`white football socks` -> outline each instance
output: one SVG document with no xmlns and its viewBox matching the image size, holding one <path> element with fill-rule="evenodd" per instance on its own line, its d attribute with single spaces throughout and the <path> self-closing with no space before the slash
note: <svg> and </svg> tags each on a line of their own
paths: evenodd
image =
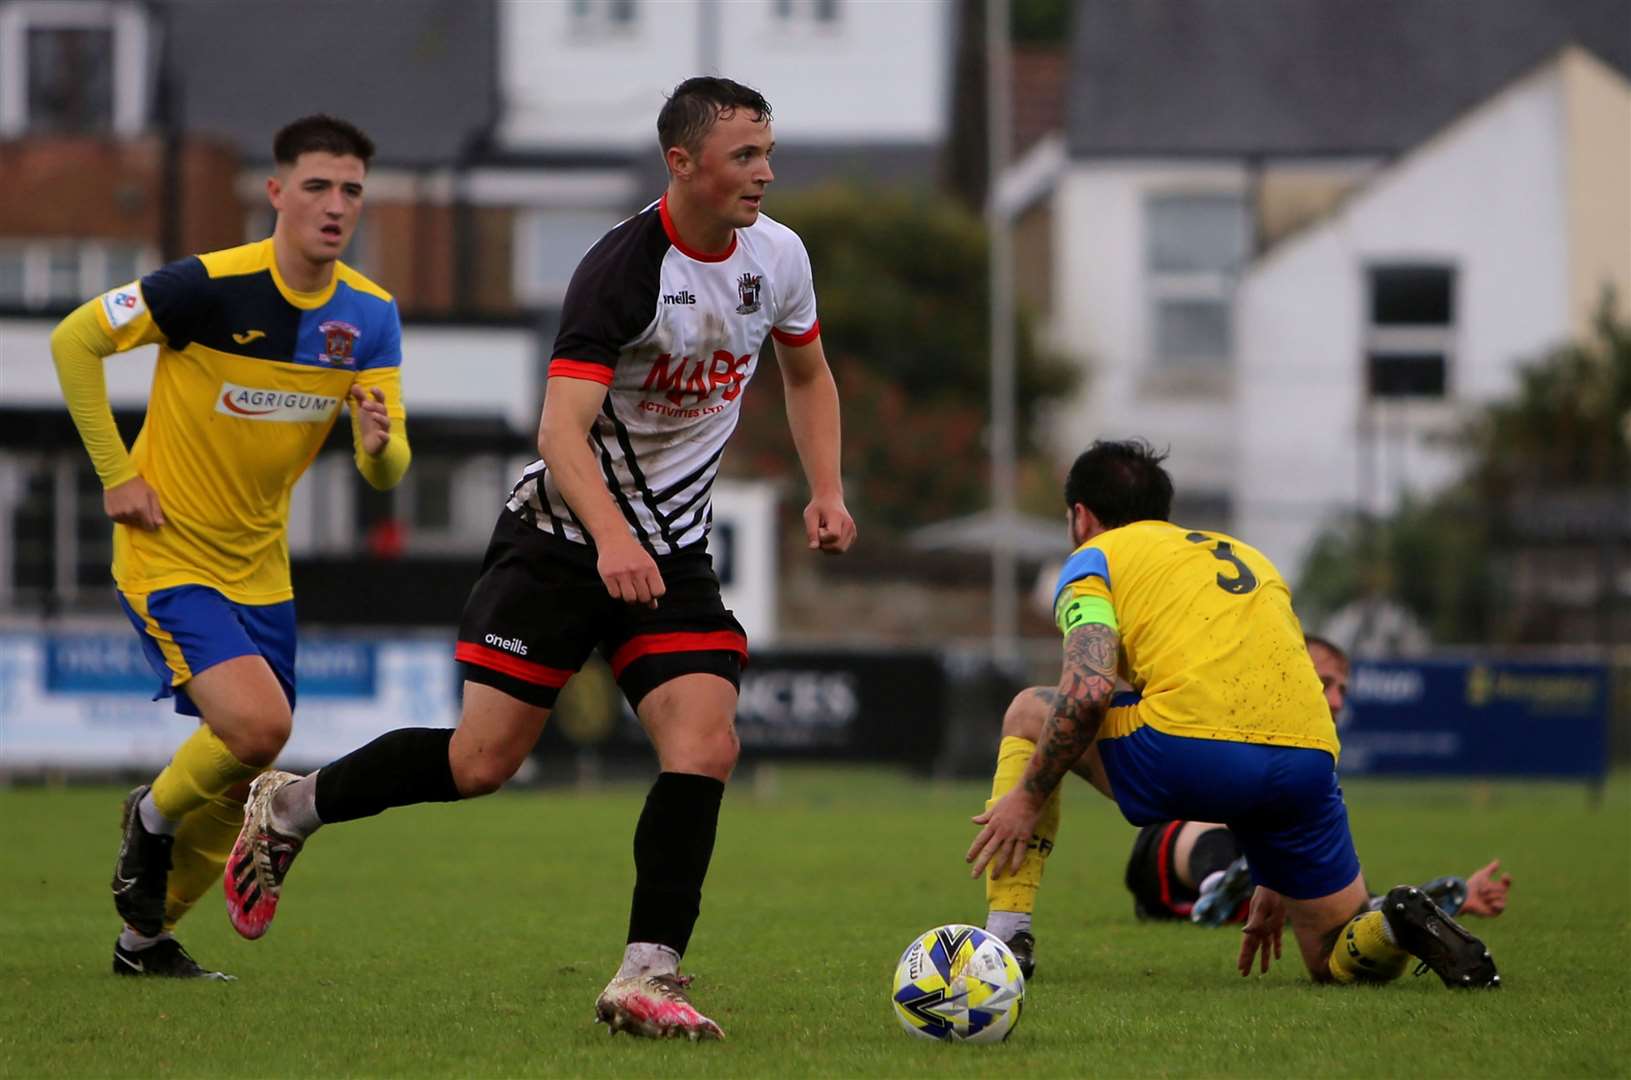
<svg viewBox="0 0 1631 1080">
<path fill-rule="evenodd" d="M 143 827 L 149 834 L 174 836 L 179 823 L 164 816 L 157 808 L 151 788 L 138 803 L 138 810 Z"/>
<path fill-rule="evenodd" d="M 286 784 L 273 796 L 269 810 L 270 822 L 274 830 L 281 834 L 303 840 L 313 834 L 322 824 L 315 807 L 316 781 L 317 772 Z"/>
<path fill-rule="evenodd" d="M 1030 932 L 1032 923 L 1032 915 L 1028 912 L 1017 912 L 993 910 L 988 913 L 985 929 L 1005 943 L 1012 939 L 1019 932 Z"/>
<path fill-rule="evenodd" d="M 655 943 L 634 942 L 627 945 L 623 962 L 615 978 L 620 979 L 648 975 L 676 975 L 680 956 L 674 949 Z"/>
</svg>

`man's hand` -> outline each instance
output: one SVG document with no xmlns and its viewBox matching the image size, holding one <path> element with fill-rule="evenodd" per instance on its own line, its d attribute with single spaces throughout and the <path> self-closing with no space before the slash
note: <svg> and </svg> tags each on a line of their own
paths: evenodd
<svg viewBox="0 0 1631 1080">
<path fill-rule="evenodd" d="M 1021 785 L 1010 791 L 988 810 L 972 818 L 973 823 L 984 826 L 965 855 L 965 861 L 972 863 L 971 877 L 978 878 L 990 863 L 994 876 L 999 877 L 1017 872 L 1023 864 L 1028 846 L 1031 842 L 1042 807 Z"/>
<path fill-rule="evenodd" d="M 832 554 L 838 554 L 847 551 L 857 538 L 857 528 L 846 508 L 841 497 L 819 497 L 811 500 L 803 512 L 809 548 Z"/>
<path fill-rule="evenodd" d="M 1251 899 L 1248 919 L 1243 929 L 1243 938 L 1237 966 L 1243 977 L 1249 975 L 1260 953 L 1262 973 L 1267 973 L 1272 959 L 1279 959 L 1282 952 L 1282 933 L 1286 918 L 1284 899 L 1280 894 L 1263 886 L 1257 886 Z"/>
<path fill-rule="evenodd" d="M 1512 883 L 1511 876 L 1500 872 L 1500 860 L 1496 859 L 1467 877 L 1468 894 L 1459 914 L 1492 917 L 1500 915 L 1505 909 L 1507 902 L 1507 895 Z"/>
<path fill-rule="evenodd" d="M 140 475 L 104 491 L 104 508 L 107 516 L 117 523 L 138 527 L 148 531 L 154 531 L 166 523 L 157 494 Z"/>
<path fill-rule="evenodd" d="M 599 550 L 597 570 L 610 595 L 614 598 L 655 609 L 658 605 L 658 600 L 667 590 L 653 557 L 631 536 L 621 536 L 608 543 L 597 543 Z"/>
<path fill-rule="evenodd" d="M 353 384 L 349 392 L 353 410 L 359 421 L 363 448 L 370 456 L 377 456 L 383 451 L 389 440 L 391 423 L 382 391 L 376 388 L 365 393 L 362 387 Z"/>
</svg>

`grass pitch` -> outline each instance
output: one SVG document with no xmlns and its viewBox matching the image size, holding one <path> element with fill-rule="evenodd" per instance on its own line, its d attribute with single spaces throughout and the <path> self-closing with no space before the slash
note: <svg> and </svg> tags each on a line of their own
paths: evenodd
<svg viewBox="0 0 1631 1080">
<path fill-rule="evenodd" d="M 945 1046 L 911 1038 L 896 1025 L 887 998 L 894 961 L 916 932 L 946 921 L 981 921 L 984 893 L 960 862 L 985 785 L 926 783 L 883 771 L 778 770 L 772 783 L 746 772 L 728 792 L 701 922 L 686 963 L 699 1006 L 722 1023 L 730 1041 L 695 1045 L 609 1037 L 591 1021 L 593 1000 L 620 957 L 633 874 L 630 838 L 645 788 L 508 793 L 466 805 L 417 807 L 324 831 L 298 861 L 271 934 L 252 944 L 233 935 L 217 890 L 183 923 L 181 938 L 202 962 L 236 973 L 237 983 L 200 985 L 113 978 L 108 971 L 117 923 L 107 891 L 122 791 L 109 788 L 0 790 L 0 1076 L 991 1076 L 1627 1076 L 1631 1057 L 1631 777 L 1620 774 L 1595 810 L 1577 785 L 1348 783 L 1357 842 L 1373 887 L 1468 871 L 1499 855 L 1517 882 L 1506 916 L 1471 923 L 1493 948 L 1504 990 L 1452 995 L 1431 975 L 1379 988 L 1319 988 L 1307 983 L 1288 937 L 1285 959 L 1268 976 L 1243 979 L 1233 971 L 1237 932 L 1137 924 L 1120 878 L 1133 832 L 1111 806 L 1073 778 L 1038 917 L 1039 970 L 1014 1037 L 995 1047 Z"/>
</svg>

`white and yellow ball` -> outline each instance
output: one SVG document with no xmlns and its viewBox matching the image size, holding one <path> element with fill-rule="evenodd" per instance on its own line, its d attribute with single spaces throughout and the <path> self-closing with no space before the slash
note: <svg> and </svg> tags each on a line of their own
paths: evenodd
<svg viewBox="0 0 1631 1080">
<path fill-rule="evenodd" d="M 980 928 L 952 923 L 929 930 L 916 938 L 901 956 L 893 979 L 892 1004 L 896 1017 L 906 1030 L 922 1038 L 959 1042 L 998 1042 L 1008 1037 L 1020 1018 L 1025 991 L 1024 978 L 1012 953 L 1002 941 Z"/>
</svg>

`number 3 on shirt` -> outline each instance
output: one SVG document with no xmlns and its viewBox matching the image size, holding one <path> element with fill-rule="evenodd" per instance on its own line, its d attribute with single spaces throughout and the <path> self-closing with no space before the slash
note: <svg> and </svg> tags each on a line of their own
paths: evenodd
<svg viewBox="0 0 1631 1080">
<path fill-rule="evenodd" d="M 1245 595 L 1257 588 L 1258 580 L 1248 567 L 1233 551 L 1229 542 L 1225 540 L 1216 540 L 1216 546 L 1210 550 L 1214 558 L 1231 564 L 1237 570 L 1237 576 L 1232 578 L 1225 577 L 1220 571 L 1215 580 L 1221 589 L 1235 595 Z M 1192 532 L 1185 535 L 1188 541 L 1201 544 L 1213 542 L 1213 538 L 1199 532 Z"/>
</svg>

